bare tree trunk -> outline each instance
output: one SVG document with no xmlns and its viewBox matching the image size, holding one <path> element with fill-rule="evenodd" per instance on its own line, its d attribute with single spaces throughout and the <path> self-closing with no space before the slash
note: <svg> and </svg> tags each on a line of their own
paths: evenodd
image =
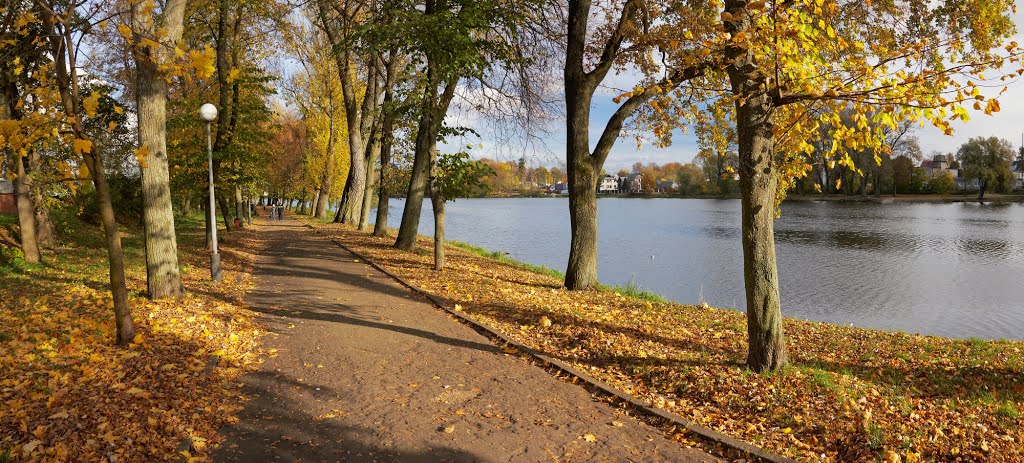
<svg viewBox="0 0 1024 463">
<path fill-rule="evenodd" d="M 36 241 L 39 246 L 48 246 L 52 247 L 55 243 L 56 237 L 55 228 L 50 216 L 49 209 L 47 205 L 41 188 L 32 189 L 33 201 L 35 208 L 36 232 Z M 41 167 L 42 163 L 37 150 L 32 149 L 29 160 L 32 171 L 38 171 Z"/>
<path fill-rule="evenodd" d="M 231 223 L 230 209 L 225 198 L 223 194 L 216 194 L 216 199 L 218 206 L 221 210 L 223 219 L 225 224 L 225 231 L 229 232 L 233 231 L 233 227 Z"/>
<path fill-rule="evenodd" d="M 382 237 L 387 236 L 387 231 L 389 207 L 389 193 L 384 185 L 390 168 L 392 144 L 393 117 L 385 114 L 381 156 L 381 164 L 378 191 L 378 201 L 376 219 L 374 226 L 373 236 Z"/>
<path fill-rule="evenodd" d="M 434 217 L 434 270 L 439 271 L 443 269 L 445 261 L 444 239 L 445 229 L 445 200 L 438 190 L 432 186 L 431 197 L 431 201 Z"/>
<path fill-rule="evenodd" d="M 240 226 L 244 220 L 245 215 L 244 202 L 241 189 L 239 186 L 235 186 L 234 191 L 234 196 L 236 213 L 236 217 L 239 221 Z"/>
<path fill-rule="evenodd" d="M 741 199 L 741 237 L 744 259 L 744 277 L 746 294 L 748 341 L 749 346 L 747 364 L 755 372 L 775 371 L 787 363 L 786 345 L 783 334 L 773 228 L 776 192 L 778 185 L 777 165 L 774 160 L 774 136 L 771 118 L 771 100 L 764 90 L 763 73 L 759 73 L 752 52 L 739 46 L 728 46 L 726 52 L 731 64 L 726 68 L 732 87 L 733 93 L 742 97 L 736 101 L 736 108 Z M 726 9 L 735 19 L 726 22 L 726 31 L 735 35 L 752 27 L 746 0 L 726 0 Z"/>
<path fill-rule="evenodd" d="M 381 142 L 379 134 L 374 134 L 371 138 L 370 147 L 366 161 L 365 182 L 365 187 L 359 222 L 359 231 L 369 231 L 369 217 L 372 206 L 375 175 L 375 165 L 380 156 L 381 150 Z"/>
<path fill-rule="evenodd" d="M 350 195 L 350 190 L 348 186 L 352 181 L 353 173 L 354 171 L 350 168 L 346 180 L 346 185 L 343 189 L 342 197 L 341 199 L 333 221 L 335 223 L 348 223 L 345 211 L 348 207 Z"/>
<path fill-rule="evenodd" d="M 142 167 L 142 189 L 144 206 L 145 238 L 148 295 L 152 300 L 181 295 L 184 291 L 180 277 L 166 146 L 166 106 L 167 82 L 159 68 L 167 59 L 167 52 L 160 47 L 140 47 L 134 52 L 135 58 L 139 137 L 140 145 L 148 151 Z M 132 26 L 137 34 L 153 36 L 158 26 L 164 26 L 168 35 L 167 42 L 176 43 L 182 35 L 185 0 L 168 0 L 161 18 L 155 21 L 152 14 L 144 11 L 144 2 L 137 3 L 134 8 Z"/>
<path fill-rule="evenodd" d="M 329 133 L 326 151 L 326 156 L 325 167 L 317 194 L 318 201 L 314 209 L 314 218 L 321 219 L 325 217 L 330 194 L 333 184 L 334 174 L 333 169 L 334 165 L 335 121 L 334 105 L 333 95 L 329 95 Z"/>
<path fill-rule="evenodd" d="M 32 199 L 31 180 L 28 175 L 25 165 L 27 158 L 20 158 L 17 153 L 13 157 L 17 175 L 15 182 L 15 186 L 21 245 L 25 261 L 31 263 L 39 263 L 41 259 L 39 245 L 37 240 L 38 234 L 36 229 L 35 214 L 35 206 Z"/>
<path fill-rule="evenodd" d="M 592 165 L 589 161 L 589 155 L 584 155 L 582 158 L 568 164 L 568 181 L 570 185 L 569 201 L 571 233 L 570 251 L 564 283 L 567 289 L 575 290 L 591 288 L 598 284 L 597 271 L 597 241 L 598 237 L 596 189 L 597 177 Z"/>
<path fill-rule="evenodd" d="M 245 210 L 245 216 L 247 225 L 252 225 L 252 217 L 253 201 L 251 195 L 247 195 L 246 199 Z"/>
<path fill-rule="evenodd" d="M 428 62 L 427 94 L 422 104 L 415 145 L 413 168 L 400 227 L 394 247 L 409 251 L 415 248 L 422 203 L 427 185 L 430 167 L 434 162 L 438 132 L 454 94 L 457 81 L 445 83 L 443 92 L 439 94 L 438 88 L 442 83 L 435 67 Z"/>
<path fill-rule="evenodd" d="M 191 202 L 192 198 L 192 194 L 191 191 L 186 191 L 182 200 L 182 204 L 181 213 L 182 216 L 187 216 L 191 215 L 192 211 L 192 206 Z"/>
<path fill-rule="evenodd" d="M 86 155 L 84 158 L 90 171 L 96 189 L 102 223 L 107 241 L 110 285 L 114 306 L 116 330 L 117 334 L 116 341 L 118 345 L 126 345 L 132 341 L 135 335 L 135 330 L 129 307 L 124 268 L 121 238 L 115 218 L 109 191 L 103 167 L 101 154 L 98 152 L 99 148 L 94 146 L 92 155 Z"/>
</svg>

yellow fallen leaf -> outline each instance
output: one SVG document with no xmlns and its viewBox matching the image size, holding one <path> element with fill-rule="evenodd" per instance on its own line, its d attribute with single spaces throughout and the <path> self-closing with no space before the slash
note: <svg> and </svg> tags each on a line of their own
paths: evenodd
<svg viewBox="0 0 1024 463">
<path fill-rule="evenodd" d="M 586 434 L 581 437 L 587 442 L 593 443 L 596 442 L 596 438 L 593 434 L 589 433 Z"/>
<path fill-rule="evenodd" d="M 69 418 L 69 414 L 65 411 L 63 412 L 56 413 L 54 414 L 49 416 L 49 419 L 62 419 Z"/>
</svg>

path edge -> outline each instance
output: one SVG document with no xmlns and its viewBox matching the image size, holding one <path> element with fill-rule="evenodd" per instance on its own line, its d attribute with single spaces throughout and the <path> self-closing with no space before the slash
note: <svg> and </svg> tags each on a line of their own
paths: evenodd
<svg viewBox="0 0 1024 463">
<path fill-rule="evenodd" d="M 795 460 L 771 453 L 757 446 L 695 423 L 679 415 L 647 405 L 635 397 L 628 394 L 583 372 L 569 364 L 528 347 L 493 329 L 476 321 L 454 309 L 448 301 L 412 284 L 334 238 L 328 238 L 335 244 L 414 292 L 426 298 L 435 306 L 475 329 L 483 332 L 549 366 L 580 379 L 589 386 L 626 403 L 649 416 L 660 418 L 696 434 L 707 440 L 771 463 L 799 463 Z M 321 230 L 307 223 L 302 224 L 318 234 L 325 234 Z"/>
</svg>

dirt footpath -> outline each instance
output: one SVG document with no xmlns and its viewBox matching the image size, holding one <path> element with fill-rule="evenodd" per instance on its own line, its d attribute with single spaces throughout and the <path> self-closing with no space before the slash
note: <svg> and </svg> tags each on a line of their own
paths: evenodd
<svg viewBox="0 0 1024 463">
<path fill-rule="evenodd" d="M 265 340 L 272 352 L 258 372 L 243 377 L 249 400 L 239 422 L 223 431 L 229 438 L 213 455 L 216 461 L 393 462 L 650 462 L 663 461 L 686 462 L 719 461 L 698 450 L 686 449 L 666 439 L 660 430 L 628 417 L 613 407 L 593 400 L 585 389 L 557 379 L 520 358 L 505 355 L 486 338 L 446 314 L 349 253 L 288 218 L 265 227 L 269 248 L 259 259 L 255 273 L 257 287 L 246 299 L 274 334 Z"/>
</svg>

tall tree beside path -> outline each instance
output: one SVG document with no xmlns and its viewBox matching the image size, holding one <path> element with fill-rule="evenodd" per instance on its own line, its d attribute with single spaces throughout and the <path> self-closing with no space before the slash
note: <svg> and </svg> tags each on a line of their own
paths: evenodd
<svg viewBox="0 0 1024 463">
<path fill-rule="evenodd" d="M 867 150 L 875 153 L 876 164 L 887 150 L 886 133 L 897 128 L 900 121 L 927 122 L 951 134 L 950 120 L 968 120 L 967 106 L 990 113 L 1000 110 L 996 98 L 982 94 L 980 85 L 1001 85 L 1020 68 L 1021 49 L 1008 39 L 1016 30 L 1009 15 L 1015 8 L 1012 1 L 957 0 L 939 4 L 817 0 L 775 2 L 740 0 L 726 0 L 720 11 L 714 53 L 723 53 L 725 72 L 714 81 L 723 82 L 721 96 L 734 104 L 739 160 L 743 250 L 749 344 L 747 365 L 756 372 L 776 370 L 787 363 L 787 351 L 783 334 L 773 228 L 779 202 L 795 180 L 811 170 L 805 156 L 815 150 L 809 141 L 825 123 L 835 128 L 827 155 L 841 165 L 863 176 L 849 153 Z M 853 124 L 840 122 L 841 112 L 849 111 Z"/>
<path fill-rule="evenodd" d="M 116 329 L 116 343 L 126 345 L 134 340 L 135 332 L 127 294 L 120 231 L 115 219 L 109 186 L 106 179 L 102 145 L 96 144 L 85 127 L 85 119 L 96 117 L 99 95 L 95 92 L 89 95 L 82 95 L 78 61 L 80 49 L 76 48 L 84 28 L 92 27 L 88 20 L 76 10 L 78 4 L 49 3 L 45 0 L 36 0 L 37 11 L 42 18 L 45 45 L 53 60 L 52 67 L 46 71 L 52 73 L 52 78 L 40 74 L 40 91 L 33 95 L 41 100 L 52 100 L 54 107 L 58 104 L 62 107 L 63 117 L 57 121 L 61 127 L 58 131 L 65 134 L 68 143 L 84 165 L 95 186 L 102 224 L 107 242 L 110 284 Z"/>
<path fill-rule="evenodd" d="M 415 142 L 413 166 L 401 223 L 395 245 L 399 249 L 412 250 L 415 246 L 423 200 L 427 191 L 430 168 L 436 160 L 438 137 L 444 127 L 445 118 L 460 85 L 478 84 L 481 93 L 493 92 L 505 98 L 510 94 L 523 104 L 518 110 L 529 111 L 532 103 L 530 80 L 525 73 L 530 59 L 532 37 L 525 26 L 529 14 L 540 7 L 536 1 L 505 2 L 492 0 L 475 1 L 463 0 L 427 0 L 421 8 L 413 8 L 400 14 L 404 20 L 382 28 L 376 35 L 380 37 L 393 37 L 393 43 L 412 57 L 412 61 L 420 63 L 418 67 L 420 95 Z M 492 75 L 496 77 L 494 82 L 488 82 Z"/>
<path fill-rule="evenodd" d="M 184 291 L 180 280 L 167 151 L 167 74 L 164 70 L 173 65 L 174 54 L 184 52 L 178 43 L 182 35 L 186 0 L 168 0 L 160 11 L 154 8 L 155 4 L 150 1 L 132 0 L 130 32 L 126 38 L 130 42 L 135 66 L 137 110 L 144 209 L 145 239 L 148 296 L 153 299 L 180 295 Z"/>
<path fill-rule="evenodd" d="M 41 25 L 32 13 L 33 3 L 27 0 L 7 2 L 4 6 L 2 19 L 0 19 L 0 40 L 4 45 L 0 50 L 0 154 L 6 158 L 7 165 L 14 177 L 17 213 L 20 233 L 19 240 L 24 258 L 27 262 L 38 263 L 41 259 L 39 234 L 36 221 L 36 198 L 32 190 L 32 179 L 30 175 L 33 143 L 41 137 L 39 124 L 26 123 L 26 116 L 32 116 L 31 110 L 26 115 L 25 101 L 23 97 L 31 79 L 30 77 L 47 59 L 42 56 L 37 39 Z"/>
<path fill-rule="evenodd" d="M 704 74 L 714 60 L 704 56 L 689 56 L 672 35 L 679 30 L 678 26 L 699 19 L 687 13 L 667 14 L 675 5 L 656 5 L 638 0 L 628 0 L 607 10 L 609 20 L 602 26 L 592 26 L 594 1 L 589 0 L 569 0 L 568 5 L 564 78 L 566 101 L 566 164 L 568 177 L 571 241 L 564 286 L 573 290 L 593 288 L 597 283 L 597 209 L 596 190 L 603 167 L 627 120 L 655 97 L 671 95 L 682 84 Z M 613 69 L 631 64 L 644 76 L 634 91 L 614 99 L 620 104 L 604 125 L 593 150 L 590 136 L 591 110 L 595 92 Z M 653 61 L 653 52 L 662 50 L 665 69 Z M 659 26 L 651 24 L 656 16 L 662 18 L 663 24 Z"/>
</svg>

